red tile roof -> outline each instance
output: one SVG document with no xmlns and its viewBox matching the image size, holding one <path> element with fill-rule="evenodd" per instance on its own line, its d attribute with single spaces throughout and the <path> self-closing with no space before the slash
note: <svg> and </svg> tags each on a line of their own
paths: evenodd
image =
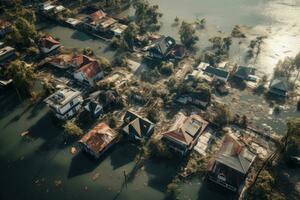
<svg viewBox="0 0 300 200">
<path fill-rule="evenodd" d="M 94 128 L 81 138 L 80 142 L 86 145 L 89 149 L 98 154 L 99 153 L 108 145 L 114 140 L 116 139 L 117 135 L 115 131 L 111 129 L 108 125 L 104 123 L 101 123 L 94 127 Z"/>
<path fill-rule="evenodd" d="M 93 21 L 97 21 L 105 17 L 106 17 L 107 14 L 101 10 L 99 10 L 95 12 L 91 14 L 90 13 L 90 17 Z"/>
<path fill-rule="evenodd" d="M 55 64 L 62 65 L 69 64 L 72 60 L 72 55 L 71 55 L 61 54 L 63 55 L 59 55 L 52 58 L 50 62 Z"/>
<path fill-rule="evenodd" d="M 175 124 L 171 127 L 169 131 L 163 133 L 163 137 L 175 140 L 188 146 L 192 144 L 195 140 L 197 137 L 197 135 L 199 135 L 204 131 L 208 124 L 209 123 L 204 120 L 198 115 L 192 115 L 188 117 L 182 114 L 176 119 L 176 120 Z M 195 135 L 193 136 L 189 134 L 189 132 L 196 132 L 194 133 Z M 194 121 L 195 122 L 199 123 L 195 126 L 193 125 Z"/>
<path fill-rule="evenodd" d="M 102 69 L 97 61 L 93 61 L 83 66 L 78 70 L 83 73 L 84 73 L 87 78 L 92 78 L 94 77 L 102 71 Z"/>
<path fill-rule="evenodd" d="M 0 19 L 0 29 L 3 29 L 11 25 L 11 23 L 7 21 L 3 20 Z"/>
<path fill-rule="evenodd" d="M 81 67 L 94 61 L 96 60 L 92 58 L 85 55 L 77 55 L 73 57 L 72 62 L 72 63 L 78 67 Z"/>
<path fill-rule="evenodd" d="M 50 36 L 47 36 L 40 39 L 40 47 L 50 49 L 54 46 L 57 45 L 61 44 L 59 43 L 61 42 L 57 41 Z"/>
</svg>

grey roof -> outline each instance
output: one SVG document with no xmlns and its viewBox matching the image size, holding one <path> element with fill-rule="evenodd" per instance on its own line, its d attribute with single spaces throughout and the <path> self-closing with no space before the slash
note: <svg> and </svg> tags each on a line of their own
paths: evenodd
<svg viewBox="0 0 300 200">
<path fill-rule="evenodd" d="M 209 74 L 224 78 L 226 78 L 227 79 L 229 75 L 229 72 L 225 70 L 218 68 L 210 66 L 207 66 L 204 70 L 204 72 Z"/>
<path fill-rule="evenodd" d="M 252 162 L 246 159 L 242 156 L 238 155 L 234 156 L 228 155 L 221 154 L 223 155 L 220 155 L 215 159 L 219 162 L 236 170 L 244 174 L 246 174 L 250 167 Z"/>
<path fill-rule="evenodd" d="M 238 142 L 236 139 L 229 135 L 226 135 L 223 141 L 223 143 L 216 157 L 216 161 L 225 165 L 226 166 L 236 170 L 243 174 L 246 174 L 251 166 L 254 159 L 255 159 L 256 155 L 248 150 L 245 146 Z"/>
<path fill-rule="evenodd" d="M 271 81 L 270 85 L 270 89 L 274 89 L 283 91 L 287 92 L 288 90 L 288 83 L 286 79 L 284 78 L 275 78 Z"/>
<path fill-rule="evenodd" d="M 176 41 L 172 38 L 168 36 L 169 37 L 162 36 L 160 40 L 154 45 L 156 46 L 152 48 L 149 50 L 156 51 L 158 53 L 159 53 L 165 56 L 166 55 L 167 55 L 172 48 L 176 45 Z"/>
<path fill-rule="evenodd" d="M 151 132 L 152 132 L 154 128 L 154 124 L 152 122 L 145 118 L 143 118 L 135 113 L 131 111 L 127 111 L 123 119 L 125 126 L 123 126 L 123 131 L 127 133 L 128 134 L 132 134 L 137 136 L 141 138 L 144 136 L 149 136 Z"/>
<path fill-rule="evenodd" d="M 250 67 L 243 66 L 239 66 L 239 67 L 235 73 L 235 76 L 240 78 L 243 79 L 248 79 L 249 74 L 250 75 L 253 75 L 255 70 L 254 68 Z"/>
</svg>

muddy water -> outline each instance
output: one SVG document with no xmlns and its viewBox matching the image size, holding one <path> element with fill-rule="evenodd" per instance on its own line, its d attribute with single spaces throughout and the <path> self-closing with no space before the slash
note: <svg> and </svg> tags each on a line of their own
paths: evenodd
<svg viewBox="0 0 300 200">
<path fill-rule="evenodd" d="M 28 102 L 20 103 L 16 95 L 12 93 L 0 94 L 0 160 L 1 182 L 0 199 L 31 199 L 35 200 L 54 199 L 146 199 L 164 199 L 166 186 L 177 171 L 177 164 L 169 161 L 162 162 L 148 161 L 142 171 L 138 172 L 124 187 L 124 170 L 127 175 L 133 171 L 135 165 L 134 158 L 137 153 L 136 146 L 124 143 L 118 145 L 113 149 L 101 160 L 97 162 L 80 153 L 75 156 L 70 153 L 70 144 L 65 144 L 61 129 L 52 119 L 48 109 L 42 104 L 30 106 Z M 233 60 L 244 62 L 239 53 L 246 51 L 250 39 L 261 33 L 268 35 L 263 46 L 262 53 L 254 64 L 260 71 L 271 74 L 275 63 L 280 59 L 286 56 L 293 56 L 299 49 L 299 35 L 300 1 L 234 0 L 152 0 L 151 2 L 159 4 L 161 11 L 164 15 L 162 19 L 162 33 L 177 37 L 178 27 L 171 26 L 176 15 L 182 20 L 193 21 L 197 18 L 207 18 L 207 29 L 199 31 L 200 40 L 199 46 L 202 51 L 207 45 L 207 38 L 217 35 L 228 35 L 235 24 L 248 26 L 247 34 L 248 38 L 242 41 L 242 45 L 232 50 Z M 90 47 L 99 55 L 105 55 L 112 58 L 112 53 L 105 51 L 106 46 L 103 42 L 94 39 L 80 32 L 58 26 L 48 26 L 45 31 L 59 38 L 64 46 L 78 48 Z M 197 180 L 181 184 L 181 199 L 231 199 L 212 189 L 203 182 Z M 257 123 L 267 123 L 280 133 L 284 129 L 282 119 L 297 114 L 292 106 L 282 113 L 278 121 L 264 117 L 264 112 L 257 116 Z M 246 93 L 241 93 L 240 99 L 255 105 L 260 103 L 264 99 L 255 97 Z M 20 133 L 29 129 L 32 136 L 23 138 Z M 91 180 L 94 175 L 99 175 L 98 180 Z"/>
<path fill-rule="evenodd" d="M 197 19 L 206 18 L 207 24 L 206 29 L 198 31 L 200 39 L 198 46 L 203 50 L 208 44 L 207 39 L 217 35 L 226 36 L 230 35 L 231 31 L 235 25 L 246 26 L 246 34 L 247 38 L 242 40 L 237 39 L 233 42 L 243 42 L 239 45 L 233 45 L 231 52 L 231 61 L 243 64 L 250 64 L 255 66 L 260 72 L 271 75 L 277 62 L 287 56 L 295 56 L 300 49 L 300 0 L 211 0 L 157 0 L 150 0 L 154 4 L 158 4 L 161 12 L 163 13 L 163 17 L 161 18 L 162 26 L 161 32 L 168 35 L 178 38 L 178 27 L 173 25 L 175 17 L 178 16 L 181 21 L 193 22 Z M 243 57 L 251 40 L 260 35 L 268 36 L 263 43 L 261 53 L 257 59 L 246 61 Z"/>
</svg>

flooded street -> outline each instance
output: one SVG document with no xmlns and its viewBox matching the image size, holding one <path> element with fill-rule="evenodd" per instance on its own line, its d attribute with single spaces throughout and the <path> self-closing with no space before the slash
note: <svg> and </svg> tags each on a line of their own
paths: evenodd
<svg viewBox="0 0 300 200">
<path fill-rule="evenodd" d="M 147 161 L 143 169 L 139 172 L 124 186 L 124 173 L 129 174 L 133 171 L 138 150 L 135 146 L 127 143 L 120 143 L 113 148 L 100 160 L 95 162 L 86 155 L 81 153 L 74 156 L 70 151 L 72 144 L 65 144 L 61 128 L 55 122 L 47 107 L 42 103 L 31 106 L 27 101 L 20 103 L 14 91 L 0 94 L 0 156 L 1 186 L 0 199 L 13 199 L 51 200 L 62 198 L 67 200 L 98 199 L 110 200 L 114 199 L 127 200 L 157 200 L 165 198 L 166 188 L 178 170 L 177 164 L 170 161 L 159 162 L 155 161 Z M 234 26 L 239 25 L 247 27 L 246 39 L 234 39 L 234 43 L 230 53 L 232 57 L 230 61 L 242 64 L 253 64 L 260 72 L 270 76 L 277 62 L 287 56 L 294 56 L 300 49 L 300 0 L 183 0 L 150 0 L 154 4 L 158 4 L 163 15 L 161 33 L 172 36 L 178 39 L 178 27 L 172 25 L 176 16 L 181 20 L 193 22 L 197 19 L 207 18 L 207 28 L 198 32 L 200 40 L 198 45 L 201 53 L 209 44 L 208 39 L 216 35 L 229 36 Z M 248 91 L 237 91 L 238 95 L 225 98 L 225 102 L 234 107 L 233 97 L 243 102 L 234 109 L 246 115 L 256 124 L 270 126 L 276 133 L 281 134 L 285 132 L 285 119 L 292 116 L 300 116 L 294 105 L 287 107 L 277 116 L 269 113 L 270 109 L 262 96 L 256 96 Z M 104 56 L 113 61 L 114 52 L 107 50 L 108 44 L 81 32 L 68 28 L 51 24 L 42 30 L 60 39 L 61 44 L 67 48 L 91 48 L 97 56 Z M 197 179 L 181 184 L 181 199 L 208 199 L 213 200 L 228 199 L 225 195 L 208 187 L 205 182 Z M 262 46 L 262 50 L 256 61 L 251 61 L 246 62 L 242 56 L 247 50 L 250 40 L 262 34 L 267 36 Z M 247 112 L 250 105 L 259 113 L 254 116 Z M 30 130 L 30 137 L 20 135 L 26 130 Z M 124 14 L 132 14 L 132 8 Z M 93 180 L 94 175 L 99 175 L 97 179 Z M 240 45 L 236 44 L 241 41 Z"/>
</svg>

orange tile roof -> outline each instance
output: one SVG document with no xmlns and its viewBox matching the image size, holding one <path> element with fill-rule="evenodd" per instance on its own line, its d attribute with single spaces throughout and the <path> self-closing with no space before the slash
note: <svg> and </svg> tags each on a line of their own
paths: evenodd
<svg viewBox="0 0 300 200">
<path fill-rule="evenodd" d="M 96 153 L 99 153 L 108 145 L 114 140 L 116 139 L 117 135 L 115 131 L 110 128 L 107 124 L 103 123 L 100 123 L 96 126 L 85 135 L 83 136 L 79 142 L 83 143 L 91 150 Z"/>
<path fill-rule="evenodd" d="M 92 58 L 85 55 L 77 55 L 73 57 L 72 62 L 72 63 L 78 67 L 80 67 L 90 63 L 96 60 Z"/>
<path fill-rule="evenodd" d="M 194 141 L 196 137 L 191 136 L 188 132 L 188 128 L 192 128 L 193 127 L 188 127 L 192 124 L 193 120 L 194 120 L 201 123 L 201 126 L 198 128 L 201 129 L 197 131 L 198 135 L 202 133 L 205 129 L 209 123 L 204 120 L 198 115 L 192 115 L 188 117 L 182 114 L 177 118 L 177 119 L 175 123 L 170 129 L 170 130 L 164 133 L 163 132 L 163 137 L 169 138 L 175 140 L 184 144 L 188 146 L 192 144 Z"/>
<path fill-rule="evenodd" d="M 53 63 L 61 65 L 67 64 L 71 62 L 72 60 L 72 55 L 64 54 L 60 55 L 57 56 L 52 58 L 50 62 Z"/>
<path fill-rule="evenodd" d="M 60 43 L 60 42 L 55 40 L 54 38 L 50 36 L 47 36 L 40 39 L 40 46 L 44 48 L 50 49 L 51 48 L 55 45 L 61 44 Z"/>
<path fill-rule="evenodd" d="M 93 61 L 83 66 L 78 70 L 83 73 L 84 73 L 87 78 L 92 78 L 96 76 L 96 75 L 102 71 L 102 69 L 97 61 Z"/>
<path fill-rule="evenodd" d="M 11 23 L 7 21 L 3 20 L 0 19 L 0 29 L 3 29 L 11 25 Z"/>
<path fill-rule="evenodd" d="M 91 14 L 90 13 L 90 17 L 93 21 L 97 21 L 105 17 L 106 17 L 107 14 L 101 10 L 99 10 L 95 12 Z"/>
</svg>

